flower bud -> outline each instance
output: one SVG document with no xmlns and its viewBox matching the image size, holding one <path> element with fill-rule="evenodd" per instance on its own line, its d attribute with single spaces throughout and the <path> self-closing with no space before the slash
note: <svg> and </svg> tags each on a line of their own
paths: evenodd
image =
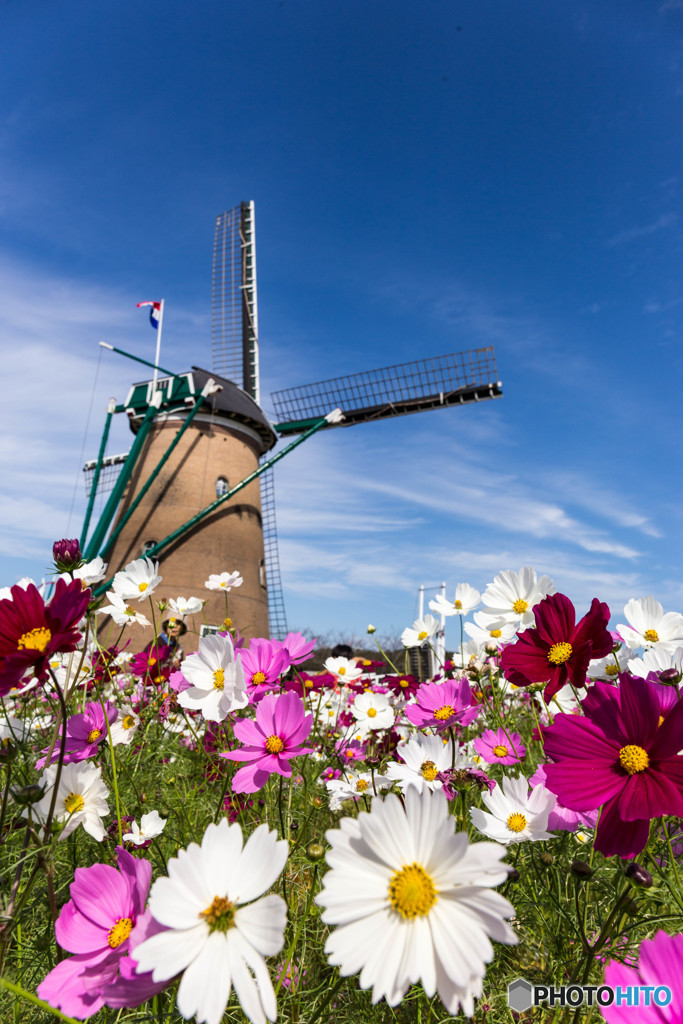
<svg viewBox="0 0 683 1024">
<path fill-rule="evenodd" d="M 59 572 L 69 572 L 81 565 L 83 560 L 80 548 L 80 541 L 76 538 L 74 539 L 62 539 L 54 542 L 53 547 L 53 557 L 56 567 Z"/>
<path fill-rule="evenodd" d="M 589 864 L 581 860 L 573 860 L 570 865 L 570 870 L 574 876 L 582 880 L 589 879 L 594 873 Z"/>
<path fill-rule="evenodd" d="M 45 792 L 44 788 L 36 784 L 32 784 L 15 791 L 12 791 L 12 795 L 16 803 L 22 806 L 28 806 L 41 800 Z"/>
<path fill-rule="evenodd" d="M 627 892 L 623 892 L 618 902 L 618 906 L 622 909 L 622 911 L 630 916 L 637 916 L 639 909 L 637 904 L 634 899 L 629 896 Z"/>
<path fill-rule="evenodd" d="M 320 809 L 323 805 L 323 799 L 319 796 L 315 795 L 311 797 L 311 804 L 315 807 Z"/>
<path fill-rule="evenodd" d="M 325 855 L 325 849 L 319 842 L 311 842 L 306 849 L 306 855 L 309 860 L 313 862 L 319 862 Z"/>
<path fill-rule="evenodd" d="M 659 673 L 659 679 L 662 684 L 669 685 L 675 685 L 681 680 L 681 675 L 676 668 L 669 668 Z"/>
<path fill-rule="evenodd" d="M 626 877 L 630 879 L 634 884 L 645 888 L 650 888 L 653 884 L 653 879 L 651 874 L 641 865 L 632 861 L 627 866 L 625 872 Z"/>
<path fill-rule="evenodd" d="M 376 628 L 374 625 L 370 624 L 367 627 L 367 633 L 371 635 L 375 633 L 376 632 Z"/>
<path fill-rule="evenodd" d="M 508 872 L 508 882 L 518 882 L 521 876 L 519 871 L 514 868 L 510 868 Z"/>
<path fill-rule="evenodd" d="M 554 857 L 551 853 L 547 852 L 542 852 L 540 856 L 541 863 L 546 867 L 551 866 L 554 862 Z"/>
</svg>

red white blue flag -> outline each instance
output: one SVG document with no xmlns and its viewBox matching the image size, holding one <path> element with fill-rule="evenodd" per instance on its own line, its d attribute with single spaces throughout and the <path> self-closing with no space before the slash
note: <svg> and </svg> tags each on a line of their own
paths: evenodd
<svg viewBox="0 0 683 1024">
<path fill-rule="evenodd" d="M 160 320 L 161 302 L 149 301 L 145 301 L 137 304 L 137 308 L 148 306 L 150 307 L 150 323 L 155 330 L 158 330 Z"/>
</svg>

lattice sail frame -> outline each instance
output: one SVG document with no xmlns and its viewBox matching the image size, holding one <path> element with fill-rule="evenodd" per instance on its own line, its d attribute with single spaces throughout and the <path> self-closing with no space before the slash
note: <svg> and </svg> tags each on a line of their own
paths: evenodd
<svg viewBox="0 0 683 1024">
<path fill-rule="evenodd" d="M 217 216 L 214 237 L 212 283 L 212 359 L 214 372 L 235 382 L 260 404 L 258 325 L 255 240 L 254 202 L 243 203 Z"/>
<path fill-rule="evenodd" d="M 325 415 L 335 408 L 340 408 L 344 414 L 343 426 L 458 404 L 502 396 L 502 385 L 498 378 L 493 346 L 435 357 L 345 376 L 276 392 L 271 395 L 278 421 L 276 428 L 280 434 L 299 432 L 313 418 Z"/>
</svg>

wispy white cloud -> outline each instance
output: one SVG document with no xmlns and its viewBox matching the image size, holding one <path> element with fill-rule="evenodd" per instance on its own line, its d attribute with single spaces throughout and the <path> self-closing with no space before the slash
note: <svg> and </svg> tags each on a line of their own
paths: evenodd
<svg viewBox="0 0 683 1024">
<path fill-rule="evenodd" d="M 649 224 L 633 227 L 622 231 L 613 236 L 606 242 L 607 246 L 612 247 L 633 241 L 639 238 L 649 236 L 663 229 L 671 227 L 677 222 L 677 215 L 671 211 L 660 216 Z"/>
</svg>

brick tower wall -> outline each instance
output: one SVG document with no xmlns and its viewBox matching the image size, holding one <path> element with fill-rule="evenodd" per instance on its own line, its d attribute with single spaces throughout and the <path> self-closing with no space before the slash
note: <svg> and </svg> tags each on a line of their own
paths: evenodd
<svg viewBox="0 0 683 1024">
<path fill-rule="evenodd" d="M 245 581 L 228 595 L 229 616 L 245 637 L 268 637 L 268 605 L 265 579 L 260 484 L 258 478 L 157 556 L 163 580 L 152 596 L 154 600 L 193 596 L 206 601 L 203 612 L 185 620 L 188 630 L 180 643 L 186 653 L 196 650 L 201 622 L 217 625 L 225 619 L 225 593 L 207 590 L 204 585 L 212 573 L 237 570 Z M 119 536 L 109 556 L 109 576 L 144 554 L 144 542 L 162 540 L 217 497 L 216 482 L 222 476 L 231 488 L 258 467 L 259 443 L 252 431 L 223 417 L 210 419 L 200 414 L 192 423 Z M 182 417 L 173 417 L 154 426 L 123 497 L 115 526 L 156 466 L 182 424 Z M 151 640 L 152 629 L 136 626 L 126 627 L 122 641 L 131 640 L 128 650 L 137 651 Z M 140 601 L 138 610 L 151 619 L 149 601 Z M 109 631 L 109 619 L 100 630 L 100 641 Z M 154 607 L 158 623 L 170 613 L 161 613 Z M 110 643 L 118 634 L 118 628 L 112 625 Z"/>
</svg>

